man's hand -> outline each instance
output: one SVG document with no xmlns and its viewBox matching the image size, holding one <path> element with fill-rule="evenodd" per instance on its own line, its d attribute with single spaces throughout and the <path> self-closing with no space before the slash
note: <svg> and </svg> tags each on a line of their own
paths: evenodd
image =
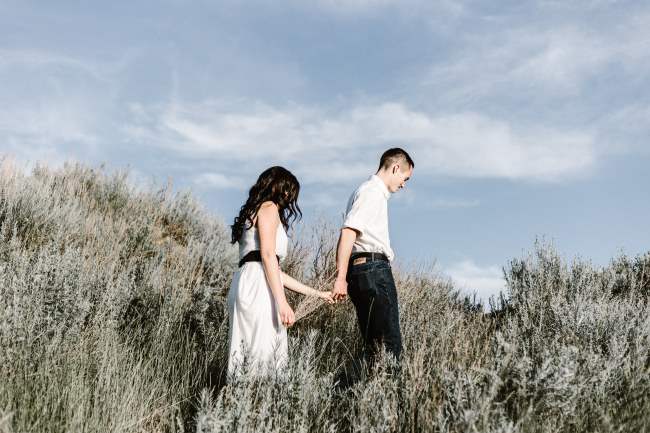
<svg viewBox="0 0 650 433">
<path fill-rule="evenodd" d="M 337 247 L 336 262 L 337 275 L 332 293 L 335 301 L 343 301 L 347 298 L 348 286 L 346 279 L 348 268 L 348 264 L 353 246 L 354 243 L 357 236 L 357 231 L 348 227 L 344 227 L 341 231 Z"/>
<path fill-rule="evenodd" d="M 344 279 L 337 278 L 334 284 L 334 290 L 332 291 L 333 297 L 335 301 L 344 301 L 347 297 L 347 287 L 348 285 L 346 280 Z"/>
</svg>

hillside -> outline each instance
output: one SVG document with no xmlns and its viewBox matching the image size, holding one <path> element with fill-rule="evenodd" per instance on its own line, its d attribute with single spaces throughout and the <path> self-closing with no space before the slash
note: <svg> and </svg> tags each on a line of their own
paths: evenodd
<svg viewBox="0 0 650 433">
<path fill-rule="evenodd" d="M 224 302 L 237 257 L 226 224 L 203 209 L 189 192 L 174 192 L 168 187 L 149 191 L 129 185 L 126 174 L 72 164 L 56 170 L 40 167 L 26 175 L 4 163 L 0 169 L 0 432 L 249 432 L 428 431 L 577 432 L 634 432 L 650 430 L 650 255 L 614 258 L 605 269 L 580 259 L 567 264 L 549 245 L 535 245 L 530 256 L 514 259 L 505 266 L 508 297 L 488 316 L 470 305 L 436 270 L 396 269 L 405 352 L 400 373 L 387 376 L 388 360 L 346 390 L 333 386 L 339 372 L 360 348 L 356 320 L 350 304 L 319 308 L 298 322 L 289 332 L 291 364 L 287 379 L 251 380 L 226 386 L 224 379 L 227 320 Z M 318 287 L 327 283 L 334 268 L 335 227 L 326 224 L 297 231 L 284 270 Z M 301 303 L 299 296 L 290 297 L 293 306 Z"/>
</svg>

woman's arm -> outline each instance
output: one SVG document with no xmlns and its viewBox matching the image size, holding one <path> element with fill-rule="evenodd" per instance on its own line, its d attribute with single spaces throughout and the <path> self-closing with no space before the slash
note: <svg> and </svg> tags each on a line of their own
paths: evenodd
<svg viewBox="0 0 650 433">
<path fill-rule="evenodd" d="M 292 325 L 295 320 L 294 313 L 287 301 L 281 279 L 281 273 L 276 254 L 276 237 L 277 231 L 280 221 L 277 206 L 272 202 L 269 201 L 262 204 L 259 210 L 256 222 L 260 239 L 260 248 L 262 263 L 266 278 L 279 309 L 280 316 L 282 323 L 288 326 Z"/>
<path fill-rule="evenodd" d="M 304 284 L 283 272 L 282 273 L 282 280 L 286 288 L 295 292 L 300 293 L 307 296 L 312 296 L 319 297 L 325 300 L 330 303 L 333 303 L 332 293 L 329 291 L 322 291 L 316 290 Z"/>
</svg>

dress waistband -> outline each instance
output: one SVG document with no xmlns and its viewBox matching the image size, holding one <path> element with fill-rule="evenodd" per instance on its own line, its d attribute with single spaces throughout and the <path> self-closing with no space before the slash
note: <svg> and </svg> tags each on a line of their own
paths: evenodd
<svg viewBox="0 0 650 433">
<path fill-rule="evenodd" d="M 238 267 L 242 267 L 246 262 L 261 262 L 261 252 L 258 250 L 253 250 L 249 252 L 248 252 L 244 257 L 240 259 Z M 279 256 L 276 255 L 279 264 Z"/>
</svg>

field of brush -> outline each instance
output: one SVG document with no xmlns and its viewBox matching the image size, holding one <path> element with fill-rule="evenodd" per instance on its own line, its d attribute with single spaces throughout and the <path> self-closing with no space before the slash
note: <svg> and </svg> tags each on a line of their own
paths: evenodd
<svg viewBox="0 0 650 433">
<path fill-rule="evenodd" d="M 59 169 L 37 168 L 27 175 L 4 164 L 0 170 L 0 432 L 399 432 L 637 432 L 650 430 L 650 253 L 637 257 L 615 257 L 604 269 L 584 260 L 565 261 L 548 244 L 531 245 L 531 254 L 504 264 L 508 295 L 489 315 L 476 308 L 433 269 L 395 269 L 405 350 L 400 372 L 389 376 L 387 358 L 346 390 L 333 386 L 339 371 L 360 350 L 357 324 L 351 304 L 318 307 L 289 330 L 291 364 L 286 377 L 225 384 L 224 371 L 227 342 L 226 291 L 234 270 L 237 252 L 224 222 L 206 212 L 189 193 L 174 193 L 166 188 L 145 190 L 131 186 L 125 175 L 77 165 Z M 334 267 L 335 224 L 301 228 L 295 236 L 283 270 L 320 288 L 330 280 Z M 296 307 L 304 301 L 292 295 L 289 302 Z"/>
</svg>

